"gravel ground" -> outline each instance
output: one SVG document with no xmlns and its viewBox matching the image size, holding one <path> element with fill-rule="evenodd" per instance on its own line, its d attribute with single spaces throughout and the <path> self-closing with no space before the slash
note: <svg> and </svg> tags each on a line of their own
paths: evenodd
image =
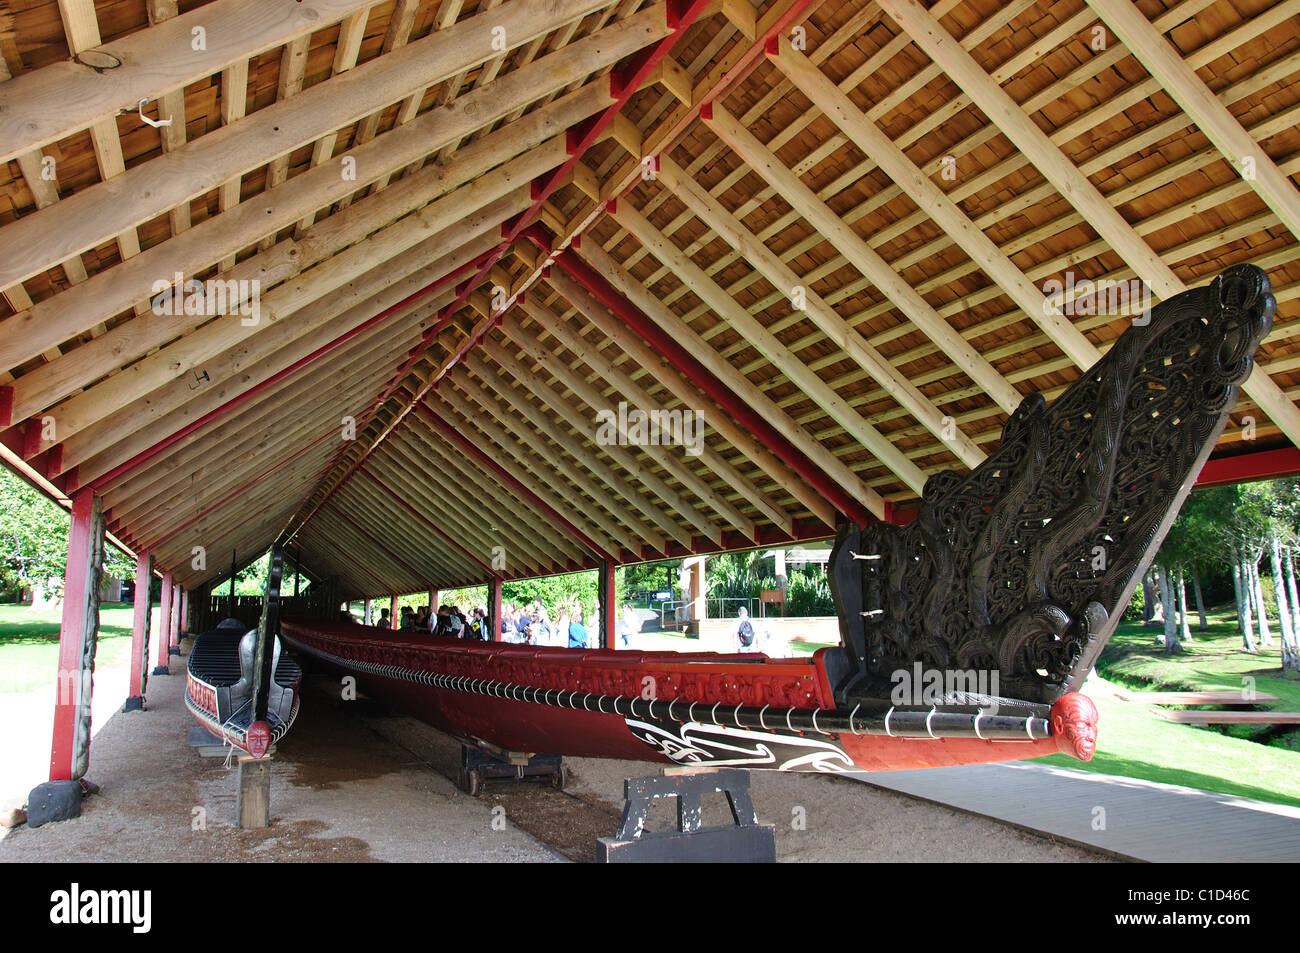
<svg viewBox="0 0 1300 953">
<path fill-rule="evenodd" d="M 270 826 L 264 831 L 241 831 L 235 826 L 237 771 L 218 758 L 202 758 L 185 743 L 192 720 L 183 707 L 183 660 L 172 659 L 173 676 L 150 679 L 148 711 L 112 715 L 94 736 L 90 776 L 103 790 L 86 801 L 82 818 L 33 830 L 0 831 L 0 861 L 448 861 L 590 861 L 597 837 L 614 835 L 621 813 L 624 778 L 656 773 L 655 766 L 638 762 L 566 758 L 571 783 L 562 793 L 544 782 L 490 783 L 481 798 L 470 798 L 456 787 L 460 746 L 453 738 L 369 701 L 338 701 L 335 681 L 310 675 L 299 719 L 273 758 Z M 774 824 L 781 861 L 1096 861 L 1105 857 L 978 817 L 874 788 L 848 778 L 755 772 L 752 793 L 760 822 Z M 721 796 L 705 805 L 705 824 L 724 823 L 728 816 Z M 650 829 L 667 829 L 674 814 L 666 802 L 651 815 Z"/>
</svg>

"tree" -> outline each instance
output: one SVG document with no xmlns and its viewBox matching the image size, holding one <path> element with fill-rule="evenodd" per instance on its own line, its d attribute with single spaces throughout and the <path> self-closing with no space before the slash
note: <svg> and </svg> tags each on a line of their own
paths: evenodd
<svg viewBox="0 0 1300 953">
<path fill-rule="evenodd" d="M 6 468 L 0 467 L 0 587 L 9 591 L 25 589 L 45 588 L 61 599 L 67 556 L 67 544 L 70 519 L 68 513 Z M 107 578 L 128 578 L 134 571 L 132 560 L 112 545 L 104 548 L 103 576 Z"/>
</svg>

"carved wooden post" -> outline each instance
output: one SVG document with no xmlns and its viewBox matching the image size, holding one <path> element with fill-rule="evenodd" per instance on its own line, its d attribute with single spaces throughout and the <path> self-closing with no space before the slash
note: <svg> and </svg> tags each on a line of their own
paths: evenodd
<svg viewBox="0 0 1300 953">
<path fill-rule="evenodd" d="M 104 524 L 100 499 L 88 487 L 74 495 L 68 545 L 60 645 L 58 680 L 50 768 L 50 781 L 67 781 L 79 779 L 86 773 L 89 757 L 93 671 L 99 620 L 98 584 L 103 552 Z"/>
</svg>

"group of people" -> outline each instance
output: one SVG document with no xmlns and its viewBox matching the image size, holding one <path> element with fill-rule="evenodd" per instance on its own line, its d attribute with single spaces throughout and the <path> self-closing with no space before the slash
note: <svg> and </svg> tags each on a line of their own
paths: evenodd
<svg viewBox="0 0 1300 953">
<path fill-rule="evenodd" d="M 599 606 L 589 611 L 578 601 L 559 604 L 553 614 L 538 599 L 528 603 L 503 602 L 499 641 L 540 646 L 579 648 L 595 647 L 598 641 L 594 636 L 599 630 Z M 432 615 L 428 605 L 421 605 L 417 611 L 403 605 L 399 614 L 397 629 L 443 637 L 490 640 L 491 632 L 487 609 L 483 605 L 472 608 L 468 617 L 455 605 L 443 605 Z M 624 647 L 629 644 L 630 636 L 640 629 L 631 604 L 623 606 L 623 616 L 618 625 L 618 634 Z M 384 608 L 375 626 L 382 629 L 393 629 L 390 609 Z"/>
<path fill-rule="evenodd" d="M 456 605 L 443 605 L 438 608 L 436 615 L 431 613 L 430 605 L 421 605 L 417 611 L 404 605 L 399 612 L 398 630 L 425 633 L 441 637 L 462 638 L 486 641 L 489 637 L 486 608 L 481 606 L 472 608 L 468 617 Z M 393 623 L 389 609 L 384 608 L 375 626 L 382 629 L 393 629 Z"/>
<path fill-rule="evenodd" d="M 592 634 L 599 632 L 599 606 L 588 614 L 580 602 L 563 603 L 556 607 L 555 617 L 538 599 L 526 604 L 506 603 L 502 606 L 501 637 L 503 641 L 527 645 L 575 648 L 592 648 Z"/>
</svg>

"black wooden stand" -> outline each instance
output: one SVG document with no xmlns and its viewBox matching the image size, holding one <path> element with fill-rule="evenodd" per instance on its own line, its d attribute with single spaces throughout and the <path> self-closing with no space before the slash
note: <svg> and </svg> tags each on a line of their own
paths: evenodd
<svg viewBox="0 0 1300 953">
<path fill-rule="evenodd" d="M 775 863 L 775 830 L 773 825 L 759 825 L 750 795 L 748 772 L 740 770 L 706 769 L 684 772 L 679 769 L 668 769 L 663 776 L 625 779 L 625 809 L 616 837 L 597 839 L 597 863 L 658 863 L 691 862 Z M 678 830 L 665 832 L 644 831 L 651 803 L 659 797 L 677 797 Z M 720 791 L 725 795 L 733 817 L 734 824 L 702 828 L 702 796 Z"/>
</svg>

